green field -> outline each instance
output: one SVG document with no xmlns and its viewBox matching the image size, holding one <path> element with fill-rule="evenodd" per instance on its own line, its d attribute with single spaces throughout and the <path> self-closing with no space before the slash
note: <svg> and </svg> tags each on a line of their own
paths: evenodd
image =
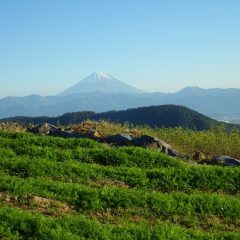
<svg viewBox="0 0 240 240">
<path fill-rule="evenodd" d="M 240 239 L 240 167 L 227 167 L 193 164 L 189 162 L 169 157 L 157 151 L 134 147 L 112 147 L 87 139 L 66 139 L 33 135 L 29 133 L 20 133 L 0 132 L 0 239 L 127 239 L 150 240 L 161 239 Z M 217 145 L 213 140 L 215 136 L 222 132 L 210 132 L 196 133 L 178 129 L 173 130 L 161 129 L 152 133 L 162 137 L 178 149 L 190 154 L 196 150 L 201 150 L 208 147 L 200 137 L 201 135 L 209 136 L 208 143 L 217 149 Z M 230 140 L 237 144 L 240 140 L 239 133 L 233 132 L 225 136 L 227 141 L 219 141 L 220 150 L 224 151 L 221 146 L 228 144 Z M 233 146 L 234 156 L 238 156 L 240 150 Z M 151 129 L 144 129 L 145 132 L 151 133 Z"/>
</svg>

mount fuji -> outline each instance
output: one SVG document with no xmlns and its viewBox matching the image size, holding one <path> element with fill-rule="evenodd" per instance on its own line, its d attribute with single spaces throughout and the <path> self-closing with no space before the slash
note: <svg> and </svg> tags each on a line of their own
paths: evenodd
<svg viewBox="0 0 240 240">
<path fill-rule="evenodd" d="M 112 93 L 142 93 L 144 92 L 127 84 L 113 77 L 107 73 L 101 72 L 95 72 L 93 73 L 76 84 L 75 85 L 60 93 L 59 96 L 74 94 L 79 93 L 93 92 Z"/>
</svg>

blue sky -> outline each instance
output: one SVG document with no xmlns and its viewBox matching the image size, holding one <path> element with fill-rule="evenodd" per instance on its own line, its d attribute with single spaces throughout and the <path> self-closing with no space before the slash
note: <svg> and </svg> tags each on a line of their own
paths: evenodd
<svg viewBox="0 0 240 240">
<path fill-rule="evenodd" d="M 231 87 L 240 88 L 240 0 L 234 0 L 77 0 L 0 0 L 0 96 L 15 95 L 25 95 L 33 93 L 48 95 L 55 94 L 76 83 L 94 71 L 104 71 L 129 84 L 147 91 L 173 92 L 188 86 L 199 86 L 205 88 L 219 87 L 226 88 Z"/>
</svg>

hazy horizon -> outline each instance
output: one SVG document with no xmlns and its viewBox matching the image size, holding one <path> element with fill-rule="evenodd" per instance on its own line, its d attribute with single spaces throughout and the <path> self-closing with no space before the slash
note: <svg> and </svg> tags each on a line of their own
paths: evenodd
<svg viewBox="0 0 240 240">
<path fill-rule="evenodd" d="M 239 13 L 240 2 L 236 0 L 219 0 L 194 2 L 189 0 L 180 1 L 174 0 L 167 1 L 151 0 L 114 1 L 108 0 L 71 1 L 57 0 L 48 1 L 12 0 L 0 2 L 0 78 L 1 84 L 0 97 L 11 96 L 23 96 L 31 94 L 48 95 L 54 95 L 70 87 L 95 71 L 103 71 L 130 85 L 148 92 L 175 92 L 189 86 L 195 86 L 203 88 L 240 88 L 240 57 L 239 33 L 240 17 Z"/>
<path fill-rule="evenodd" d="M 56 92 L 52 94 L 51 93 L 47 94 L 44 94 L 32 92 L 16 92 L 15 94 L 3 96 L 0 95 L 0 99 L 6 97 L 23 97 L 31 95 L 49 96 L 53 96 L 58 95 L 61 91 L 60 89 L 60 92 Z M 206 90 L 209 89 L 231 89 L 229 88 L 217 88 L 219 87 L 213 88 L 204 88 L 197 86 L 186 86 L 184 87 L 179 89 L 175 91 L 147 91 L 143 89 L 138 89 L 143 91 L 143 93 L 154 93 L 158 92 L 165 93 L 175 93 L 187 88 L 198 88 Z M 70 87 L 72 87 L 83 80 L 87 77 L 91 75 L 91 74 L 89 75 L 84 77 L 84 78 L 70 86 L 69 86 L 66 88 L 61 90 L 63 91 L 69 88 Z M 98 72 L 102 72 L 104 71 L 96 71 Z M 96 73 L 97 72 L 93 72 L 92 74 Z M 131 85 L 130 85 L 132 87 L 136 87 Z M 240 89 L 240 88 L 234 88 L 236 89 Z M 113 77 L 116 77 L 114 76 L 110 75 Z M 127 82 L 121 81 L 125 83 Z M 107 72 L 103 72 L 105 73 L 107 73 Z M 118 80 L 122 81 L 119 79 L 118 79 Z"/>
</svg>

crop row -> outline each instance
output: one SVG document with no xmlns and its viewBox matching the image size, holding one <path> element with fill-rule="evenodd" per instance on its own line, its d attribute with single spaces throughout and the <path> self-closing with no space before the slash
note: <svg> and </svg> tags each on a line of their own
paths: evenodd
<svg viewBox="0 0 240 240">
<path fill-rule="evenodd" d="M 103 147 L 103 144 L 87 138 L 68 138 L 68 139 L 57 137 L 45 136 L 41 136 L 35 135 L 28 133 L 21 133 L 1 132 L 0 130 L 0 146 L 4 147 L 7 146 L 15 146 L 21 144 L 19 145 L 27 146 L 32 145 L 44 147 L 62 148 L 67 149 L 73 149 L 77 147 L 94 148 Z"/>
<path fill-rule="evenodd" d="M 234 219 L 240 219 L 240 200 L 236 197 L 212 193 L 211 194 L 205 193 L 198 193 L 188 194 L 177 192 L 170 193 L 150 192 L 144 190 L 134 189 L 125 189 L 114 187 L 95 188 L 71 183 L 64 183 L 42 178 L 30 178 L 24 179 L 16 177 L 1 175 L 0 178 L 0 192 L 7 192 L 19 195 L 30 194 L 53 198 L 57 200 L 62 200 L 74 205 L 81 210 L 98 210 L 116 208 L 124 208 L 139 207 L 162 211 L 171 214 L 171 213 L 188 214 L 211 214 L 223 217 L 228 217 Z"/>
<path fill-rule="evenodd" d="M 22 145 L 20 143 L 11 146 L 7 146 L 0 148 L 0 156 L 7 158 L 15 156 L 25 155 L 34 158 L 39 157 L 49 159 L 52 161 L 59 161 L 74 160 L 79 162 L 96 163 L 104 165 L 136 167 L 146 168 L 157 167 L 176 167 L 185 164 L 181 161 L 177 160 L 157 151 L 150 150 L 138 147 L 131 147 L 109 148 L 86 148 L 64 149 L 59 149 L 47 147 L 34 146 Z"/>
<path fill-rule="evenodd" d="M 233 232 L 211 232 L 209 233 L 200 231 L 196 229 L 192 230 L 188 229 L 182 227 L 168 222 L 164 223 L 159 223 L 153 226 L 141 221 L 137 224 L 124 224 L 118 225 L 102 224 L 98 221 L 88 218 L 83 215 L 72 216 L 70 215 L 55 219 L 51 217 L 45 217 L 40 214 L 34 214 L 10 207 L 5 207 L 0 210 L 0 237 L 4 239 L 30 239 L 70 239 L 68 240 L 85 239 L 112 240 L 124 239 L 129 240 L 139 239 L 140 240 L 177 239 L 182 240 L 196 239 L 207 240 L 221 240 L 228 239 L 235 240 L 239 239 L 239 233 Z"/>
<path fill-rule="evenodd" d="M 225 168 L 214 166 L 189 166 L 174 168 L 146 169 L 142 169 L 135 167 L 117 167 L 96 165 L 83 163 L 79 163 L 75 161 L 70 161 L 60 162 L 50 161 L 46 159 L 38 158 L 31 159 L 27 157 L 15 157 L 13 158 L 0 158 L 0 169 L 10 175 L 15 175 L 23 178 L 34 177 L 53 177 L 53 178 L 87 184 L 91 181 L 95 181 L 104 179 L 119 180 L 131 187 L 160 190 L 161 191 L 180 191 L 189 192 L 195 189 L 203 191 L 216 191 L 220 190 L 233 194 L 240 192 L 240 168 Z"/>
</svg>

